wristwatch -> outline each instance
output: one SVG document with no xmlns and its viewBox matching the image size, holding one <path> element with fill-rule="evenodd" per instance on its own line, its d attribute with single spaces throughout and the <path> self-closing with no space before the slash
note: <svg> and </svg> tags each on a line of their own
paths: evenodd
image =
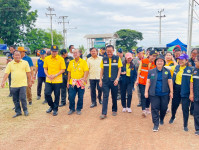
<svg viewBox="0 0 199 150">
<path fill-rule="evenodd" d="M 116 78 L 117 81 L 120 81 L 118 80 L 120 79 Z"/>
</svg>

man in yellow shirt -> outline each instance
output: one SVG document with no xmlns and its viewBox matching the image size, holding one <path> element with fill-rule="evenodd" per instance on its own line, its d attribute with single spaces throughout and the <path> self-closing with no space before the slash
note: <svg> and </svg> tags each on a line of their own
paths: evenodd
<svg viewBox="0 0 199 150">
<path fill-rule="evenodd" d="M 100 117 L 101 119 L 105 119 L 107 114 L 108 100 L 109 96 L 109 92 L 111 89 L 112 101 L 113 105 L 112 106 L 112 115 L 115 116 L 117 115 L 117 100 L 118 86 L 118 82 L 120 77 L 122 64 L 121 59 L 117 56 L 113 55 L 114 51 L 114 47 L 112 45 L 108 45 L 106 48 L 107 53 L 108 57 L 104 57 L 102 61 L 100 66 L 101 68 L 100 77 L 100 81 L 99 83 L 100 87 L 103 87 L 103 101 L 102 114 Z"/>
<path fill-rule="evenodd" d="M 75 99 L 77 92 L 78 94 L 78 99 L 76 111 L 77 115 L 81 115 L 81 111 L 83 107 L 83 98 L 85 90 L 85 84 L 87 83 L 88 71 L 89 71 L 88 66 L 86 61 L 80 58 L 80 51 L 77 49 L 73 51 L 73 54 L 74 60 L 71 60 L 69 63 L 68 70 L 67 68 L 68 74 L 68 79 L 67 86 L 69 89 L 69 106 L 70 112 L 69 110 L 68 115 L 70 115 L 74 113 L 75 111 Z"/>
<path fill-rule="evenodd" d="M 58 113 L 58 108 L 60 96 L 60 90 L 62 81 L 63 83 L 62 77 L 62 73 L 64 73 L 66 66 L 64 60 L 61 56 L 58 55 L 58 48 L 56 45 L 52 45 L 51 50 L 51 55 L 46 57 L 44 61 L 44 71 L 46 75 L 45 93 L 45 100 L 47 100 L 48 104 L 51 107 L 45 112 L 48 113 L 49 113 L 53 111 L 53 116 L 56 116 Z M 55 98 L 54 103 L 52 97 L 52 95 L 51 97 L 52 92 L 54 92 Z"/>
<path fill-rule="evenodd" d="M 21 112 L 20 100 L 24 113 L 25 116 L 28 116 L 29 113 L 28 112 L 26 99 L 26 95 L 27 79 L 28 77 L 28 86 L 31 87 L 32 85 L 31 81 L 31 77 L 30 68 L 28 62 L 21 60 L 21 56 L 19 51 L 15 51 L 13 54 L 14 60 L 8 63 L 7 68 L 6 66 L 5 74 L 2 81 L 1 86 L 3 88 L 5 87 L 5 83 L 10 73 L 12 73 L 11 80 L 11 91 L 13 95 L 13 101 L 15 106 L 15 110 L 16 114 L 12 117 L 14 118 L 23 114 Z"/>
</svg>

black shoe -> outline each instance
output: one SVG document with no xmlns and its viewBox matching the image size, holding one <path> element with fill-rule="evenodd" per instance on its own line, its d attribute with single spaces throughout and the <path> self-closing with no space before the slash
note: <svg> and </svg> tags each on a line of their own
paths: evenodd
<svg viewBox="0 0 199 150">
<path fill-rule="evenodd" d="M 53 111 L 53 116 L 57 116 L 58 115 L 58 111 Z"/>
<path fill-rule="evenodd" d="M 93 103 L 90 105 L 90 108 L 96 107 L 98 105 Z"/>
<path fill-rule="evenodd" d="M 173 124 L 173 123 L 175 119 L 176 118 L 173 119 L 172 117 L 169 122 L 169 124 Z"/>
<path fill-rule="evenodd" d="M 68 115 L 70 115 L 74 113 L 76 111 L 70 110 L 68 113 Z"/>
<path fill-rule="evenodd" d="M 12 97 L 12 94 L 9 94 L 8 97 Z"/>
<path fill-rule="evenodd" d="M 81 115 L 81 111 L 77 111 L 76 113 L 77 115 Z"/>
<path fill-rule="evenodd" d="M 17 113 L 12 117 L 15 118 L 22 115 L 21 113 Z"/>
<path fill-rule="evenodd" d="M 66 105 L 67 104 L 63 104 L 59 105 L 59 107 L 62 107 Z"/>
<path fill-rule="evenodd" d="M 37 100 L 40 100 L 41 96 L 37 96 Z"/>
<path fill-rule="evenodd" d="M 154 125 L 153 132 L 158 132 L 159 128 L 159 126 Z"/>
<path fill-rule="evenodd" d="M 41 103 L 44 104 L 48 102 L 45 100 Z"/>
<path fill-rule="evenodd" d="M 188 132 L 189 128 L 188 130 L 188 127 L 184 127 L 184 131 Z"/>
<path fill-rule="evenodd" d="M 32 102 L 29 102 L 29 105 L 32 105 Z"/>
<path fill-rule="evenodd" d="M 112 114 L 112 116 L 117 116 L 117 112 L 113 111 Z"/>
<path fill-rule="evenodd" d="M 163 125 L 164 123 L 164 121 L 162 120 L 160 120 L 160 125 Z"/>
<path fill-rule="evenodd" d="M 102 100 L 99 100 L 99 104 L 102 104 Z"/>
<path fill-rule="evenodd" d="M 47 113 L 51 113 L 52 112 L 52 108 L 51 107 L 45 112 Z"/>
<path fill-rule="evenodd" d="M 140 102 L 137 106 L 137 107 L 141 107 L 142 106 Z"/>
<path fill-rule="evenodd" d="M 28 111 L 24 111 L 24 115 L 27 116 L 29 115 Z"/>
</svg>

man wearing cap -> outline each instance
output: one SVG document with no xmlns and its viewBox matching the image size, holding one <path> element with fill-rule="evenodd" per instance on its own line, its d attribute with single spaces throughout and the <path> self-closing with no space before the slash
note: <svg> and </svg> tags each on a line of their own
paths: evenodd
<svg viewBox="0 0 199 150">
<path fill-rule="evenodd" d="M 125 59 L 122 48 L 119 48 L 117 53 L 117 57 L 118 55 L 123 63 L 125 61 Z M 120 81 L 119 79 L 118 88 L 117 100 L 120 100 L 121 98 L 121 90 L 120 85 Z"/>
<path fill-rule="evenodd" d="M 73 51 L 73 54 L 74 60 L 71 60 L 69 63 L 68 70 L 67 68 L 68 73 L 68 77 L 67 86 L 69 89 L 69 106 L 70 112 L 69 110 L 68 115 L 70 115 L 74 113 L 76 111 L 77 115 L 81 115 L 81 111 L 83 107 L 83 98 L 85 90 L 85 85 L 87 82 L 88 73 L 89 69 L 86 61 L 80 58 L 80 51 L 77 49 Z M 76 109 L 75 108 L 75 98 L 77 93 L 78 95 L 78 100 Z"/>
<path fill-rule="evenodd" d="M 48 104 L 51 107 L 45 112 L 47 113 L 51 113 L 53 110 L 53 116 L 59 115 L 58 114 L 58 109 L 60 96 L 60 92 L 61 84 L 63 81 L 62 77 L 62 73 L 64 73 L 66 66 L 64 60 L 61 56 L 58 55 L 58 46 L 54 45 L 52 45 L 51 48 L 51 55 L 46 57 L 44 61 L 44 71 L 46 75 L 45 93 L 45 100 L 47 100 Z M 55 98 L 54 103 L 52 97 L 51 95 L 53 91 L 54 93 Z"/>
<path fill-rule="evenodd" d="M 96 107 L 97 105 L 96 97 L 98 97 L 99 103 L 102 104 L 101 98 L 102 96 L 102 89 L 99 85 L 100 77 L 100 64 L 102 60 L 102 57 L 97 55 L 98 54 L 98 50 L 94 47 L 90 49 L 91 56 L 92 57 L 88 58 L 87 62 L 89 70 L 89 78 L 90 84 L 91 100 L 92 104 L 91 104 L 90 108 Z M 96 96 L 97 94 L 96 89 L 97 87 L 98 92 L 98 96 Z"/>
<path fill-rule="evenodd" d="M 181 48 L 179 47 L 175 47 L 174 50 L 174 58 L 176 62 L 178 62 L 177 58 L 181 55 Z"/>
<path fill-rule="evenodd" d="M 173 72 L 174 70 L 173 79 L 173 86 L 174 91 L 171 108 L 172 112 L 172 114 L 171 118 L 169 122 L 171 124 L 174 122 L 176 113 L 179 106 L 180 102 L 182 102 L 182 106 L 184 125 L 184 131 L 188 131 L 188 124 L 189 112 L 190 102 L 189 98 L 190 90 L 190 81 L 192 73 L 192 68 L 186 65 L 188 62 L 189 57 L 185 54 L 181 54 L 177 59 L 179 59 L 179 65 L 170 67 Z"/>
<path fill-rule="evenodd" d="M 28 113 L 26 97 L 26 88 L 27 84 L 30 88 L 32 85 L 31 78 L 30 69 L 29 65 L 27 61 L 21 60 L 21 56 L 19 51 L 15 51 L 13 54 L 14 60 L 13 60 L 7 64 L 5 71 L 5 74 L 2 81 L 1 86 L 3 88 L 5 87 L 5 83 L 7 79 L 9 74 L 12 73 L 11 80 L 11 89 L 13 96 L 13 101 L 15 106 L 15 110 L 16 114 L 12 117 L 14 118 L 19 116 L 22 115 L 21 110 L 21 106 L 22 106 L 24 113 L 25 116 L 28 116 L 29 113 Z M 21 105 L 20 107 L 20 103 L 21 101 Z"/>
<path fill-rule="evenodd" d="M 148 58 L 142 59 L 139 66 L 138 71 L 137 79 L 136 83 L 137 87 L 139 84 L 139 88 L 141 95 L 142 112 L 142 114 L 145 118 L 147 115 L 148 114 L 150 114 L 149 108 L 150 104 L 150 100 L 149 98 L 145 98 L 145 88 L 148 75 L 148 71 L 155 68 L 156 66 L 154 62 L 157 56 L 157 51 L 153 50 L 151 51 L 150 52 Z"/>
<path fill-rule="evenodd" d="M 13 45 L 9 47 L 10 52 L 8 56 L 7 57 L 7 64 L 13 60 L 13 53 L 15 50 L 15 46 Z M 8 97 L 12 97 L 11 90 L 10 85 L 11 87 L 11 72 L 8 77 L 9 81 L 9 87 L 10 95 L 9 93 Z"/>
<path fill-rule="evenodd" d="M 136 71 L 138 71 L 139 66 L 142 59 L 144 59 L 144 52 L 142 48 L 143 47 L 138 47 L 136 51 L 137 53 L 137 57 L 133 59 L 133 63 L 135 66 Z M 140 103 L 136 106 L 141 107 L 141 94 L 139 88 L 139 86 L 137 86 L 137 91 L 139 102 Z"/>
<path fill-rule="evenodd" d="M 42 49 L 40 52 L 40 57 L 37 61 L 35 67 L 36 67 L 35 70 L 34 78 L 36 81 L 36 74 L 37 76 L 38 81 L 37 86 L 37 100 L 40 100 L 41 97 L 42 83 L 45 83 L 46 79 L 46 77 L 43 66 L 44 65 L 44 61 L 46 56 L 46 51 Z M 43 104 L 47 103 L 46 99 L 45 101 L 44 99 Z"/>
<path fill-rule="evenodd" d="M 164 124 L 164 117 L 165 117 L 168 106 L 169 100 L 169 95 L 171 99 L 172 97 L 173 99 L 173 87 L 172 82 L 171 75 L 170 71 L 163 67 L 166 63 L 164 57 L 161 55 L 160 55 L 156 58 L 155 62 L 156 68 L 149 70 L 147 82 L 145 90 L 145 98 L 146 98 L 150 97 L 151 105 L 152 118 L 154 125 L 153 131 L 156 132 L 159 130 L 159 124 L 162 125 Z"/>
<path fill-rule="evenodd" d="M 33 84 L 34 82 L 34 73 L 33 68 L 34 66 L 32 60 L 29 56 L 27 56 L 25 52 L 28 51 L 23 47 L 18 47 L 18 51 L 20 51 L 22 60 L 23 60 L 27 61 L 30 67 L 31 71 L 31 80 Z M 27 86 L 26 93 L 27 91 L 27 99 L 29 103 L 29 105 L 32 105 L 32 98 L 31 87 Z"/>
<path fill-rule="evenodd" d="M 63 82 L 61 85 L 61 105 L 60 103 L 59 107 L 62 107 L 66 105 L 66 101 L 67 91 L 68 90 L 67 87 L 68 73 L 67 69 L 70 61 L 73 60 L 73 57 L 68 56 L 68 54 L 66 49 L 62 49 L 60 52 L 61 55 L 65 62 L 66 68 L 64 73 L 62 74 Z"/>
<path fill-rule="evenodd" d="M 106 57 L 107 57 L 106 48 L 104 47 L 102 48 L 101 48 L 99 56 Z"/>
<path fill-rule="evenodd" d="M 103 89 L 103 99 L 102 114 L 100 117 L 101 119 L 105 119 L 107 116 L 108 103 L 109 93 L 111 89 L 112 103 L 112 115 L 115 116 L 117 115 L 117 98 L 118 86 L 118 82 L 120 77 L 122 64 L 120 57 L 114 55 L 114 46 L 110 45 L 109 44 L 106 48 L 107 53 L 108 57 L 104 57 L 100 65 L 101 69 L 100 76 L 100 80 L 99 84 Z"/>
</svg>

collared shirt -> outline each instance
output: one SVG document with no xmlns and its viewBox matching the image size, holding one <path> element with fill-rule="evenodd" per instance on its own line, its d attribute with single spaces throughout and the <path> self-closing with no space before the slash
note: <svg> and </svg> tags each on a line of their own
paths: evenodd
<svg viewBox="0 0 199 150">
<path fill-rule="evenodd" d="M 131 68 L 130 70 L 129 66 L 130 68 L 130 64 L 126 64 L 126 76 L 130 77 Z"/>
<path fill-rule="evenodd" d="M 9 62 L 5 70 L 5 73 L 9 74 L 12 73 L 11 80 L 11 87 L 16 88 L 16 87 L 20 87 L 27 86 L 27 74 L 25 73 L 30 72 L 30 68 L 28 62 L 23 60 L 19 60 L 21 61 L 18 63 L 13 60 L 10 62 Z"/>
<path fill-rule="evenodd" d="M 35 67 L 38 67 L 38 61 L 36 61 Z M 38 58 L 44 62 L 45 58 L 44 59 L 40 58 Z"/>
<path fill-rule="evenodd" d="M 176 76 L 176 78 L 175 83 L 179 85 L 181 85 L 182 79 L 182 75 L 184 71 L 184 70 L 186 67 L 187 66 L 181 67 L 180 65 L 180 69 Z M 171 69 L 174 73 L 174 71 L 176 66 L 172 66 Z"/>
<path fill-rule="evenodd" d="M 33 67 L 34 66 L 32 60 L 29 56 L 26 55 L 21 59 L 27 61 L 30 67 Z"/>
<path fill-rule="evenodd" d="M 111 78 L 111 68 L 112 58 L 109 58 L 109 78 Z M 118 64 L 118 68 L 121 68 L 123 65 L 121 59 L 119 57 Z M 100 68 L 104 69 L 103 61 L 102 59 L 100 66 Z"/>
<path fill-rule="evenodd" d="M 70 61 L 74 59 L 73 58 L 69 56 L 69 57 L 64 58 L 65 63 L 66 67 L 64 74 L 63 72 L 63 77 L 67 77 L 68 76 L 68 72 L 67 69 Z"/>
<path fill-rule="evenodd" d="M 88 58 L 87 62 L 89 70 L 89 79 L 98 79 L 99 81 L 100 77 L 100 72 L 101 68 L 100 70 L 100 64 L 102 60 L 102 57 L 101 56 L 97 56 L 97 58 L 96 59 L 92 57 Z"/>
<path fill-rule="evenodd" d="M 55 56 L 57 57 L 53 58 L 52 55 L 45 57 L 44 64 L 44 66 L 42 67 L 47 68 L 49 76 L 50 75 L 55 75 L 61 71 L 62 70 L 66 69 L 66 66 L 64 60 L 61 56 L 57 55 Z M 60 76 L 55 77 L 52 81 L 47 77 L 46 78 L 46 82 L 49 83 L 60 83 L 64 82 L 62 80 L 62 74 L 58 75 Z"/>
<path fill-rule="evenodd" d="M 75 60 L 71 60 L 69 63 L 69 65 L 67 71 L 71 73 L 70 85 L 71 84 L 72 86 L 72 80 L 75 79 L 80 79 L 84 77 L 84 73 L 87 71 L 89 71 L 88 65 L 86 61 L 80 58 L 79 57 L 79 61 L 77 63 Z"/>
<path fill-rule="evenodd" d="M 7 59 L 12 59 L 13 61 L 13 55 L 14 54 L 10 53 L 9 54 L 7 57 Z"/>
</svg>

